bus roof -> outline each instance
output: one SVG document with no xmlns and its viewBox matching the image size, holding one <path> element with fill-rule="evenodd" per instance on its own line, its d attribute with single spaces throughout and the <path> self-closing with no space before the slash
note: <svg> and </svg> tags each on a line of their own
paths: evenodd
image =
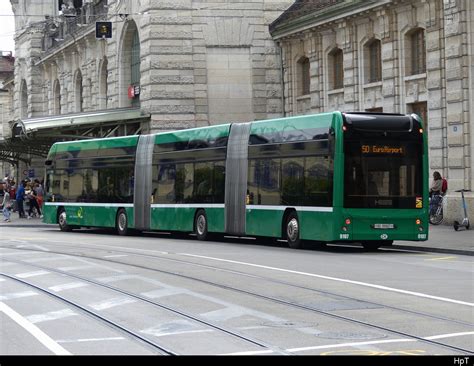
<svg viewBox="0 0 474 366">
<path fill-rule="evenodd" d="M 274 131 L 282 131 L 301 130 L 328 127 L 332 125 L 335 115 L 341 116 L 341 112 L 330 112 L 317 114 L 287 117 L 265 120 L 260 120 L 251 122 L 251 134 L 263 134 Z M 162 144 L 195 140 L 210 141 L 228 137 L 230 130 L 231 123 L 172 131 L 160 132 L 155 134 L 155 144 Z M 53 143 L 47 158 L 49 158 L 58 153 L 63 152 L 123 147 L 132 147 L 137 145 L 139 135 L 107 138 L 101 138 Z"/>
<path fill-rule="evenodd" d="M 58 142 L 52 145 L 48 156 L 58 153 L 63 152 L 75 151 L 82 150 L 94 150 L 106 148 L 128 147 L 132 147 L 137 145 L 139 135 L 130 136 L 107 138 L 102 138 L 82 140 L 62 142 Z"/>
</svg>

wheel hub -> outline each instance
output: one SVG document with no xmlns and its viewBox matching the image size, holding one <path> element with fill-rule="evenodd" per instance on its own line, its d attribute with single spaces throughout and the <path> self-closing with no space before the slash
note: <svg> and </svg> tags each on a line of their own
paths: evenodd
<svg viewBox="0 0 474 366">
<path fill-rule="evenodd" d="M 298 221 L 294 218 L 288 222 L 287 229 L 287 235 L 288 239 L 292 241 L 296 241 L 298 238 L 299 232 Z"/>
</svg>

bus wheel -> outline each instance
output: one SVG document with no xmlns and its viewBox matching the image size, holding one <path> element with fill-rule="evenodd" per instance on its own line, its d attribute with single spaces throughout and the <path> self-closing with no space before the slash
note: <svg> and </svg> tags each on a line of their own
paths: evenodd
<svg viewBox="0 0 474 366">
<path fill-rule="evenodd" d="M 285 228 L 286 232 L 286 238 L 288 242 L 290 248 L 298 249 L 301 248 L 300 229 L 298 218 L 296 212 L 291 212 L 288 216 L 286 222 Z"/>
<path fill-rule="evenodd" d="M 195 217 L 195 225 L 194 223 L 195 231 L 198 240 L 206 240 L 208 236 L 208 228 L 207 219 L 205 211 L 201 209 L 197 213 Z"/>
<path fill-rule="evenodd" d="M 128 220 L 126 212 L 124 209 L 120 209 L 117 214 L 116 221 L 116 229 L 118 234 L 124 236 L 128 235 Z"/>
<path fill-rule="evenodd" d="M 59 212 L 58 219 L 58 223 L 61 231 L 65 232 L 69 232 L 73 229 L 67 224 L 67 218 L 66 213 L 64 209 L 61 209 Z"/>
</svg>

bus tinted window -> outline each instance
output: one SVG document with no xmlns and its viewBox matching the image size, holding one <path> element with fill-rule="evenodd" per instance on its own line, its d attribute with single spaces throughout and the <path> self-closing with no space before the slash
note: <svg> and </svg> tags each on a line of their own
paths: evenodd
<svg viewBox="0 0 474 366">
<path fill-rule="evenodd" d="M 333 188 L 333 164 L 332 159 L 328 156 L 306 156 L 304 157 L 288 157 L 280 159 L 252 159 L 249 161 L 248 184 L 248 203 L 254 205 L 274 205 L 297 206 L 317 206 L 328 207 L 332 206 Z"/>
<path fill-rule="evenodd" d="M 382 143 L 378 141 L 363 140 L 358 142 L 347 142 L 345 146 L 345 187 L 344 206 L 351 208 L 415 208 L 417 198 L 422 197 L 422 176 L 421 172 L 422 156 L 421 145 L 414 142 L 386 141 Z"/>
<path fill-rule="evenodd" d="M 318 128 L 299 129 L 293 128 L 285 130 L 268 129 L 251 134 L 249 140 L 249 145 L 253 145 L 277 143 L 284 143 L 291 142 L 300 141 L 323 140 L 328 139 L 328 127 Z"/>
<path fill-rule="evenodd" d="M 130 165 L 120 167 L 97 169 L 75 169 L 73 168 L 56 170 L 47 172 L 46 200 L 58 202 L 88 202 L 129 203 L 133 202 L 133 181 L 134 167 Z"/>
<path fill-rule="evenodd" d="M 224 203 L 225 175 L 225 161 L 211 161 L 213 162 L 158 164 L 153 169 L 153 202 L 157 204 L 198 203 Z"/>
</svg>

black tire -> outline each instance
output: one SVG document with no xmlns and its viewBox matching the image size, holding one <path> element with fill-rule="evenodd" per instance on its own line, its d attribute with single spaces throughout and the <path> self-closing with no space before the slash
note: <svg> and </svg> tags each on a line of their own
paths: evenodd
<svg viewBox="0 0 474 366">
<path fill-rule="evenodd" d="M 455 231 L 458 231 L 459 227 L 459 223 L 458 221 L 454 221 L 453 226 Z"/>
<path fill-rule="evenodd" d="M 195 216 L 195 220 L 194 225 L 195 233 L 198 240 L 204 241 L 208 239 L 208 223 L 206 214 L 204 210 L 200 209 L 201 210 L 198 210 Z"/>
<path fill-rule="evenodd" d="M 286 217 L 284 229 L 284 234 L 290 248 L 297 249 L 302 248 L 302 242 L 300 238 L 300 227 L 298 218 L 297 213 L 293 211 Z"/>
<path fill-rule="evenodd" d="M 67 224 L 67 218 L 66 211 L 62 208 L 61 208 L 58 213 L 58 222 L 60 230 L 64 232 L 68 232 L 72 231 L 72 227 L 71 226 Z"/>
<path fill-rule="evenodd" d="M 430 212 L 429 221 L 431 224 L 435 225 L 439 225 L 443 220 L 443 210 L 442 203 L 440 203 L 434 212 Z"/>
<path fill-rule="evenodd" d="M 429 220 L 429 222 L 433 225 L 439 225 L 443 220 L 443 216 L 441 212 L 440 214 L 438 214 L 430 215 Z"/>
<path fill-rule="evenodd" d="M 128 228 L 128 218 L 125 209 L 120 209 L 117 214 L 116 219 L 116 230 L 118 234 L 119 235 L 124 236 L 128 235 L 130 231 Z"/>
</svg>

